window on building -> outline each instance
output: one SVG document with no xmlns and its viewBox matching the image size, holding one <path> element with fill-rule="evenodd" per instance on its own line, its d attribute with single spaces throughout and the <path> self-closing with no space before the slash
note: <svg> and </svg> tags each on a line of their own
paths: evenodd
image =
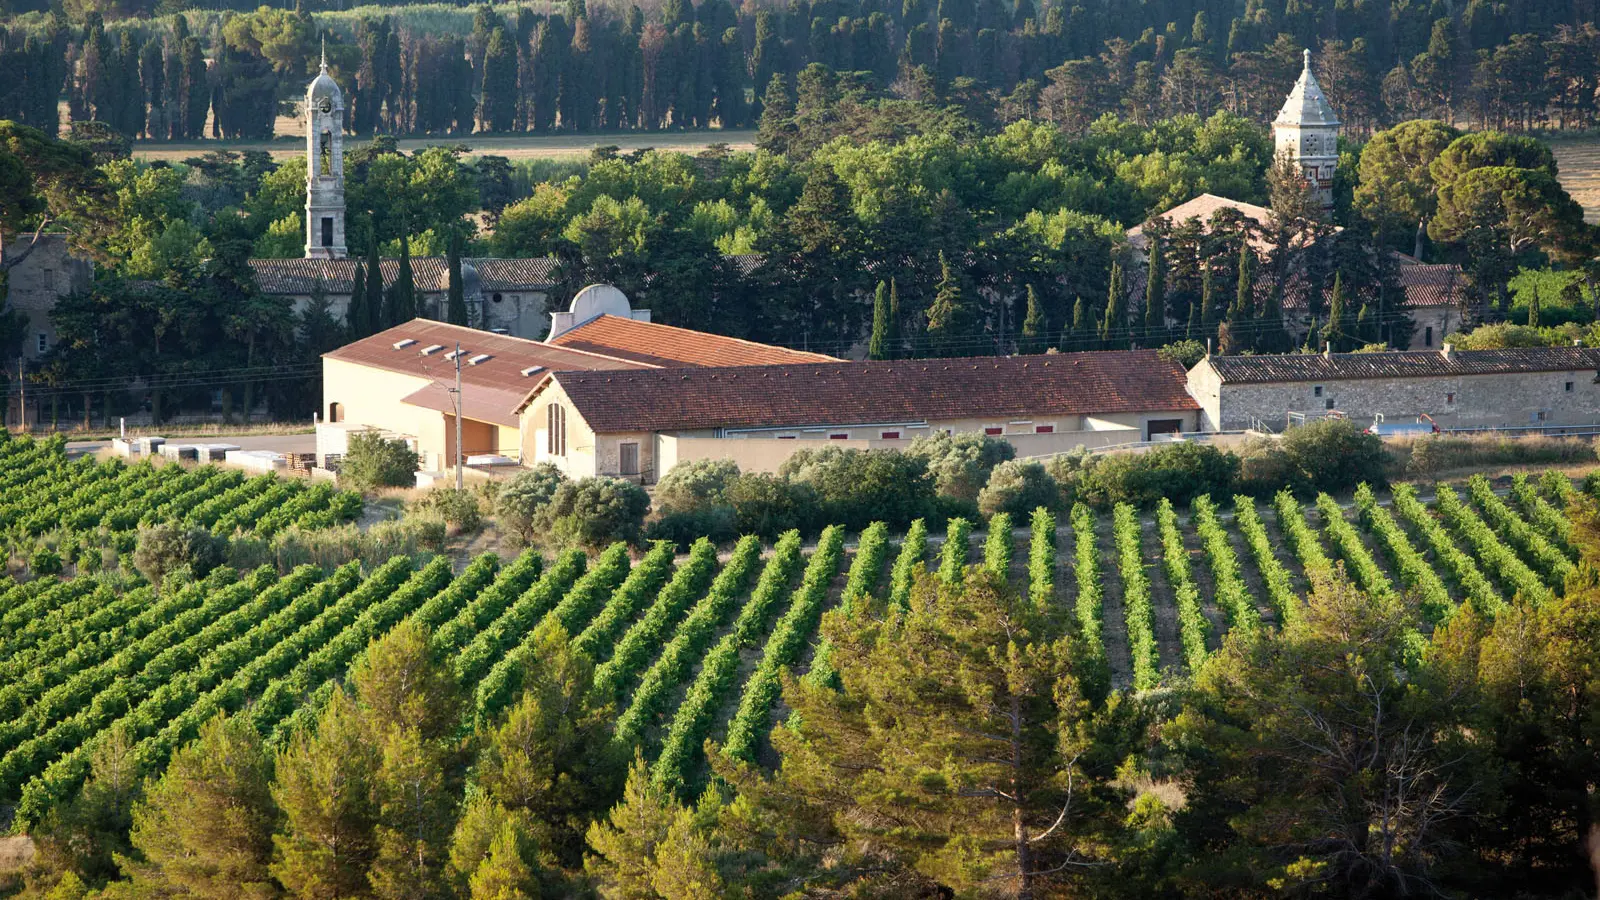
<svg viewBox="0 0 1600 900">
<path fill-rule="evenodd" d="M 324 130 L 321 134 L 319 140 L 319 170 L 321 175 L 327 176 L 332 175 L 332 136 L 330 131 Z"/>
<path fill-rule="evenodd" d="M 1042 424 L 1036 425 L 1034 431 L 1038 434 L 1045 434 L 1054 433 L 1055 429 L 1055 425 L 1052 423 L 1050 424 Z"/>
<path fill-rule="evenodd" d="M 1574 392 L 1574 381 L 1567 381 L 1564 385 L 1565 392 Z"/>
<path fill-rule="evenodd" d="M 783 440 L 793 440 L 797 439 L 797 435 L 793 434 L 779 434 L 776 439 Z"/>
<path fill-rule="evenodd" d="M 830 440 L 848 440 L 850 436 L 848 432 L 832 432 L 827 435 Z"/>
<path fill-rule="evenodd" d="M 1447 392 L 1445 400 L 1446 405 L 1453 405 L 1455 402 L 1456 394 L 1453 392 Z"/>
<path fill-rule="evenodd" d="M 497 304 L 502 302 L 503 298 L 502 293 L 494 293 L 492 296 L 492 301 Z"/>
<path fill-rule="evenodd" d="M 321 247 L 332 247 L 334 242 L 334 221 L 333 217 L 321 217 Z"/>
<path fill-rule="evenodd" d="M 37 351 L 40 355 L 46 353 L 48 349 L 48 337 L 46 333 L 39 333 L 37 336 Z"/>
<path fill-rule="evenodd" d="M 1535 420 L 1540 423 L 1547 421 L 1547 411 L 1543 410 L 1540 410 L 1535 413 Z"/>
<path fill-rule="evenodd" d="M 1325 409 L 1330 410 L 1335 409 L 1335 404 L 1333 399 L 1330 398 L 1325 400 Z"/>
<path fill-rule="evenodd" d="M 1314 398 L 1315 397 L 1319 398 L 1323 396 L 1324 390 L 1323 386 L 1319 385 L 1313 387 Z"/>
<path fill-rule="evenodd" d="M 344 411 L 341 403 L 335 402 L 329 402 L 328 417 L 328 422 L 332 423 L 344 421 Z"/>
<path fill-rule="evenodd" d="M 880 431 L 880 439 L 887 440 L 897 440 L 901 438 L 901 432 L 897 430 Z"/>
<path fill-rule="evenodd" d="M 547 450 L 550 455 L 557 456 L 566 456 L 566 420 L 564 407 L 557 404 L 551 404 L 547 409 Z"/>
<path fill-rule="evenodd" d="M 1427 326 L 1425 329 L 1425 346 L 1431 348 L 1434 343 L 1434 337 L 1433 339 L 1434 330 L 1432 326 Z"/>
<path fill-rule="evenodd" d="M 998 425 L 985 425 L 983 431 L 985 435 L 997 436 L 1003 434 L 1003 427 Z"/>
</svg>

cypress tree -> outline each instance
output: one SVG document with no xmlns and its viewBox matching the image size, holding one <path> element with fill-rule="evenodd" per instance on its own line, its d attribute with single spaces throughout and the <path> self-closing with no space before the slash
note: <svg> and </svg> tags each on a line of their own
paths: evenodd
<svg viewBox="0 0 1600 900">
<path fill-rule="evenodd" d="M 1376 341 L 1373 327 L 1376 323 L 1369 311 L 1369 306 L 1363 302 L 1357 315 L 1356 322 L 1356 345 L 1363 346 Z"/>
<path fill-rule="evenodd" d="M 418 315 L 409 245 L 409 236 L 402 233 L 397 277 L 394 289 L 394 311 L 389 325 L 397 325 L 409 321 Z"/>
<path fill-rule="evenodd" d="M 366 278 L 363 264 L 358 260 L 355 264 L 349 297 L 346 310 L 346 329 L 349 339 L 353 341 L 368 335 L 367 323 L 371 320 L 366 308 Z"/>
<path fill-rule="evenodd" d="M 960 283 L 952 272 L 946 256 L 940 251 L 941 278 L 937 284 L 935 297 L 927 312 L 927 332 L 932 352 L 940 356 L 957 356 L 966 348 L 965 342 L 971 335 L 971 312 L 968 307 Z"/>
<path fill-rule="evenodd" d="M 389 327 L 389 323 L 384 321 L 384 286 L 375 223 L 371 230 L 367 263 L 367 278 L 365 308 L 367 318 L 364 334 L 370 335 Z"/>
<path fill-rule="evenodd" d="M 1204 332 L 1209 334 L 1220 319 L 1217 308 L 1213 280 L 1213 273 L 1211 267 L 1207 264 L 1203 264 L 1201 274 L 1201 318 Z"/>
<path fill-rule="evenodd" d="M 868 352 L 869 360 L 884 360 L 889 358 L 889 345 L 890 315 L 887 285 L 881 281 L 876 286 L 873 309 L 873 323 Z"/>
<path fill-rule="evenodd" d="M 1292 339 L 1284 325 L 1282 310 L 1282 287 L 1280 281 L 1272 285 L 1272 289 L 1267 292 L 1257 330 L 1258 335 L 1256 346 L 1259 352 L 1268 353 L 1277 353 L 1288 352 L 1292 347 Z"/>
<path fill-rule="evenodd" d="M 1119 263 L 1113 262 L 1111 272 L 1107 303 L 1101 329 L 1101 347 L 1108 350 L 1129 348 L 1128 331 L 1129 322 L 1126 304 L 1126 297 L 1123 272 Z"/>
<path fill-rule="evenodd" d="M 1228 312 L 1227 320 L 1238 349 L 1255 349 L 1256 326 L 1253 321 L 1255 309 L 1254 258 L 1247 243 L 1241 249 L 1237 275 L 1236 293 L 1234 301 Z"/>
<path fill-rule="evenodd" d="M 1532 294 L 1529 303 L 1527 323 L 1529 327 L 1539 327 L 1541 313 L 1539 292 L 1537 282 L 1533 286 Z"/>
<path fill-rule="evenodd" d="M 1328 321 L 1323 330 L 1323 336 L 1334 352 L 1343 352 L 1346 347 L 1346 333 L 1345 310 L 1346 300 L 1342 283 L 1342 272 L 1336 272 L 1334 284 L 1328 310 Z"/>
<path fill-rule="evenodd" d="M 1167 313 L 1164 254 L 1161 239 L 1153 238 L 1151 242 L 1145 303 L 1145 332 L 1143 344 L 1147 346 L 1159 346 L 1165 342 L 1165 332 L 1167 324 Z"/>
<path fill-rule="evenodd" d="M 1190 302 L 1189 307 L 1189 313 L 1185 336 L 1188 340 L 1199 340 L 1203 338 L 1204 328 L 1201 319 L 1201 304 Z"/>
<path fill-rule="evenodd" d="M 895 358 L 900 354 L 902 347 L 902 339 L 900 329 L 901 316 L 896 279 L 891 278 L 889 284 L 889 294 L 888 337 L 886 344 L 890 359 Z"/>
<path fill-rule="evenodd" d="M 1026 312 L 1021 333 L 1022 337 L 1018 349 L 1020 353 L 1030 354 L 1042 352 L 1045 348 L 1044 334 L 1046 325 L 1034 285 L 1029 284 L 1026 289 Z"/>
<path fill-rule="evenodd" d="M 1073 350 L 1086 350 L 1095 348 L 1095 342 L 1090 321 L 1090 315 L 1081 295 L 1076 297 L 1073 309 L 1072 321 L 1070 329 L 1070 338 L 1062 341 L 1063 345 Z"/>
<path fill-rule="evenodd" d="M 448 244 L 447 255 L 448 286 L 447 319 L 449 323 L 464 326 L 468 324 L 468 312 L 465 304 L 460 255 L 461 241 L 460 236 L 452 233 Z"/>
</svg>

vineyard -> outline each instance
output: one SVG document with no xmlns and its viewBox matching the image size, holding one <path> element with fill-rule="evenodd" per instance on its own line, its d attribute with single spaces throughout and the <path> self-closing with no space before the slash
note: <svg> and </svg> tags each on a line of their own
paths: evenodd
<svg viewBox="0 0 1600 900">
<path fill-rule="evenodd" d="M 711 738 L 730 757 L 770 764 L 769 730 L 782 716 L 784 670 L 829 684 L 831 648 L 816 635 L 825 611 L 864 616 L 910 603 L 919 567 L 944 580 L 977 566 L 1076 626 L 1109 687 L 1143 691 L 1201 667 L 1230 632 L 1275 629 L 1294 619 L 1310 582 L 1341 568 L 1363 591 L 1406 598 L 1426 632 L 1467 603 L 1490 617 L 1518 594 L 1537 600 L 1554 596 L 1576 564 L 1571 524 L 1564 511 L 1577 489 L 1554 473 L 1498 491 L 1485 479 L 1420 491 L 1403 485 L 1386 495 L 1362 488 L 1348 507 L 1330 498 L 1198 498 L 1190 509 L 1118 507 L 1105 516 L 1080 505 L 1059 516 L 1041 508 L 1025 521 L 999 515 L 980 532 L 966 519 L 952 519 L 939 534 L 920 521 L 896 541 L 880 523 L 852 536 L 831 526 L 810 546 L 792 531 L 768 547 L 750 536 L 721 551 L 703 538 L 681 554 L 663 542 L 636 551 L 619 543 L 592 557 L 572 550 L 548 559 L 532 549 L 508 561 L 490 553 L 457 563 L 396 557 L 378 566 L 236 572 L 228 567 L 162 592 L 134 580 L 89 575 L 0 584 L 0 805 L 14 807 L 14 829 L 24 832 L 83 785 L 95 752 L 115 729 L 130 738 L 140 770 L 154 774 L 212 715 L 242 713 L 276 747 L 315 716 L 374 639 L 406 619 L 426 627 L 436 659 L 446 661 L 467 691 L 462 732 L 496 722 L 511 706 L 556 623 L 595 668 L 593 691 L 614 709 L 613 739 L 625 758 L 641 753 L 656 785 L 691 799 L 709 775 L 704 743 Z M 350 514 L 343 494 L 211 470 L 64 461 L 49 444 L 0 444 L 1 521 L 7 535 L 38 533 L 57 520 L 66 533 L 104 533 L 114 540 L 142 522 L 173 520 L 244 530 L 328 521 Z"/>
</svg>

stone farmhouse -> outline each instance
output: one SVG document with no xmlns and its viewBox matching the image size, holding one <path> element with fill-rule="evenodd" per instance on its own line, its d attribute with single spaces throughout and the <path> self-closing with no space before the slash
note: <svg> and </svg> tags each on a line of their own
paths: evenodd
<svg viewBox="0 0 1600 900">
<path fill-rule="evenodd" d="M 1366 426 L 1380 416 L 1391 422 L 1412 422 L 1425 415 L 1443 429 L 1504 428 L 1551 425 L 1600 424 L 1600 349 L 1573 347 L 1490 350 L 1456 350 L 1447 342 L 1440 350 L 1373 353 L 1209 356 L 1187 373 L 1187 390 L 1201 406 L 1201 430 L 1220 431 L 1260 428 L 1283 431 L 1292 413 L 1314 418 L 1340 414 Z"/>
<path fill-rule="evenodd" d="M 17 255 L 26 254 L 7 274 L 6 306 L 22 314 L 26 320 L 22 354 L 25 360 L 32 362 L 45 355 L 55 344 L 55 329 L 51 316 L 58 298 L 90 287 L 93 280 L 93 266 L 89 261 L 72 253 L 63 233 L 40 234 L 36 242 L 26 235 L 7 247 L 0 247 L 0 258 L 9 253 Z M 10 360 L 11 367 L 15 369 L 15 360 Z"/>
</svg>

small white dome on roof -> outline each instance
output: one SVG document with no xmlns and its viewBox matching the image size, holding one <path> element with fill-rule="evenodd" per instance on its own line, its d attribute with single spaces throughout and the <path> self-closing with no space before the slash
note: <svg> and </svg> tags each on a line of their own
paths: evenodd
<svg viewBox="0 0 1600 900">
<path fill-rule="evenodd" d="M 610 315 L 626 318 L 632 318 L 632 307 L 627 297 L 620 289 L 608 284 L 593 284 L 582 289 L 574 297 L 569 308 L 575 323 L 579 324 L 603 315 Z"/>
</svg>

